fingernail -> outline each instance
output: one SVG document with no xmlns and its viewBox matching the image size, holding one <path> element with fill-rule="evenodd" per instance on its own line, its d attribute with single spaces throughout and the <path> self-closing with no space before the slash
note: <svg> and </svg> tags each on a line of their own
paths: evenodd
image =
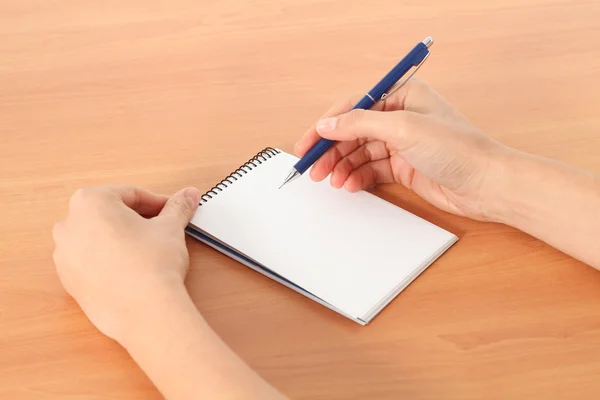
<svg viewBox="0 0 600 400">
<path fill-rule="evenodd" d="M 192 187 L 185 190 L 184 195 L 188 204 L 194 207 L 198 205 L 200 201 L 200 193 L 197 189 Z"/>
<path fill-rule="evenodd" d="M 339 119 L 338 117 L 330 117 L 332 118 L 327 118 L 319 121 L 316 126 L 316 129 L 318 133 L 327 133 L 331 132 L 335 129 Z"/>
</svg>

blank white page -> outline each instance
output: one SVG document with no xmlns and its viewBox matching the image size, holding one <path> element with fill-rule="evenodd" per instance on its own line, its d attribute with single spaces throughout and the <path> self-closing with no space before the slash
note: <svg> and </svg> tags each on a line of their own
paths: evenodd
<svg viewBox="0 0 600 400">
<path fill-rule="evenodd" d="M 261 164 L 200 206 L 191 221 L 192 225 L 249 257 L 337 308 L 358 318 L 363 316 L 424 264 L 430 262 L 433 256 L 456 239 L 454 235 L 408 212 L 365 191 L 353 194 L 346 191 L 332 188 L 327 181 L 313 183 L 307 173 L 278 191 L 281 182 L 298 159 L 282 151 Z"/>
</svg>

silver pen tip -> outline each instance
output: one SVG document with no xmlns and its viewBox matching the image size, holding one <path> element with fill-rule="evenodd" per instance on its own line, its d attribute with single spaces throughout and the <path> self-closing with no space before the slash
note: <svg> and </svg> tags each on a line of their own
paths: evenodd
<svg viewBox="0 0 600 400">
<path fill-rule="evenodd" d="M 429 36 L 430 37 L 425 38 L 422 42 L 427 48 L 431 47 L 431 46 L 434 42 L 433 38 Z"/>
<path fill-rule="evenodd" d="M 278 189 L 278 190 L 288 183 L 297 178 L 301 175 L 295 168 L 292 168 L 288 175 L 282 184 Z"/>
</svg>

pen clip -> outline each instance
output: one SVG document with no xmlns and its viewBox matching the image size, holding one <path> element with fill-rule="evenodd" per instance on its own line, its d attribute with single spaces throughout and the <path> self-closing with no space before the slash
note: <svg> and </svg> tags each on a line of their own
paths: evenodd
<svg viewBox="0 0 600 400">
<path fill-rule="evenodd" d="M 426 60 L 429 56 L 431 54 L 428 52 L 426 56 L 421 61 L 413 70 L 407 77 L 397 82 L 389 91 L 385 93 L 381 96 L 380 100 L 384 100 L 392 94 L 408 81 L 417 71 Z"/>
</svg>

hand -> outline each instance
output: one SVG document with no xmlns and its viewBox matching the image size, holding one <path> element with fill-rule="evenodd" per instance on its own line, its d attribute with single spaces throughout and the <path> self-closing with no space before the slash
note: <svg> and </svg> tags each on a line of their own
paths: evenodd
<svg viewBox="0 0 600 400">
<path fill-rule="evenodd" d="M 183 231 L 197 208 L 200 198 L 199 190 L 192 188 L 184 189 L 170 198 L 133 187 L 102 187 L 79 190 L 72 196 L 67 218 L 55 225 L 53 233 L 56 246 L 54 258 L 60 279 L 67 291 L 74 297 L 93 324 L 102 332 L 120 343 L 146 373 L 165 397 L 169 399 L 220 398 L 284 399 L 285 398 L 240 360 L 208 326 L 194 305 L 183 284 L 189 261 Z"/>
<path fill-rule="evenodd" d="M 302 156 L 322 137 L 338 141 L 311 168 L 310 177 L 319 182 L 331 174 L 330 182 L 332 186 L 355 192 L 380 183 L 400 183 L 440 209 L 479 220 L 488 220 L 493 201 L 496 177 L 501 171 L 500 155 L 511 151 L 481 132 L 426 84 L 417 80 L 411 80 L 384 101 L 380 101 L 370 110 L 350 110 L 362 95 L 344 101 L 332 107 L 318 123 L 307 131 L 295 146 L 296 155 Z"/>
<path fill-rule="evenodd" d="M 72 196 L 67 217 L 54 226 L 53 235 L 55 243 L 54 259 L 59 277 L 67 292 L 76 300 L 93 324 L 102 332 L 122 344 L 128 329 L 140 315 L 152 308 L 148 302 L 167 296 L 170 291 L 185 290 L 183 282 L 187 272 L 189 260 L 184 235 L 184 229 L 193 215 L 199 202 L 200 194 L 197 189 L 191 188 L 180 191 L 170 198 L 133 187 L 102 187 L 79 190 Z"/>
</svg>

